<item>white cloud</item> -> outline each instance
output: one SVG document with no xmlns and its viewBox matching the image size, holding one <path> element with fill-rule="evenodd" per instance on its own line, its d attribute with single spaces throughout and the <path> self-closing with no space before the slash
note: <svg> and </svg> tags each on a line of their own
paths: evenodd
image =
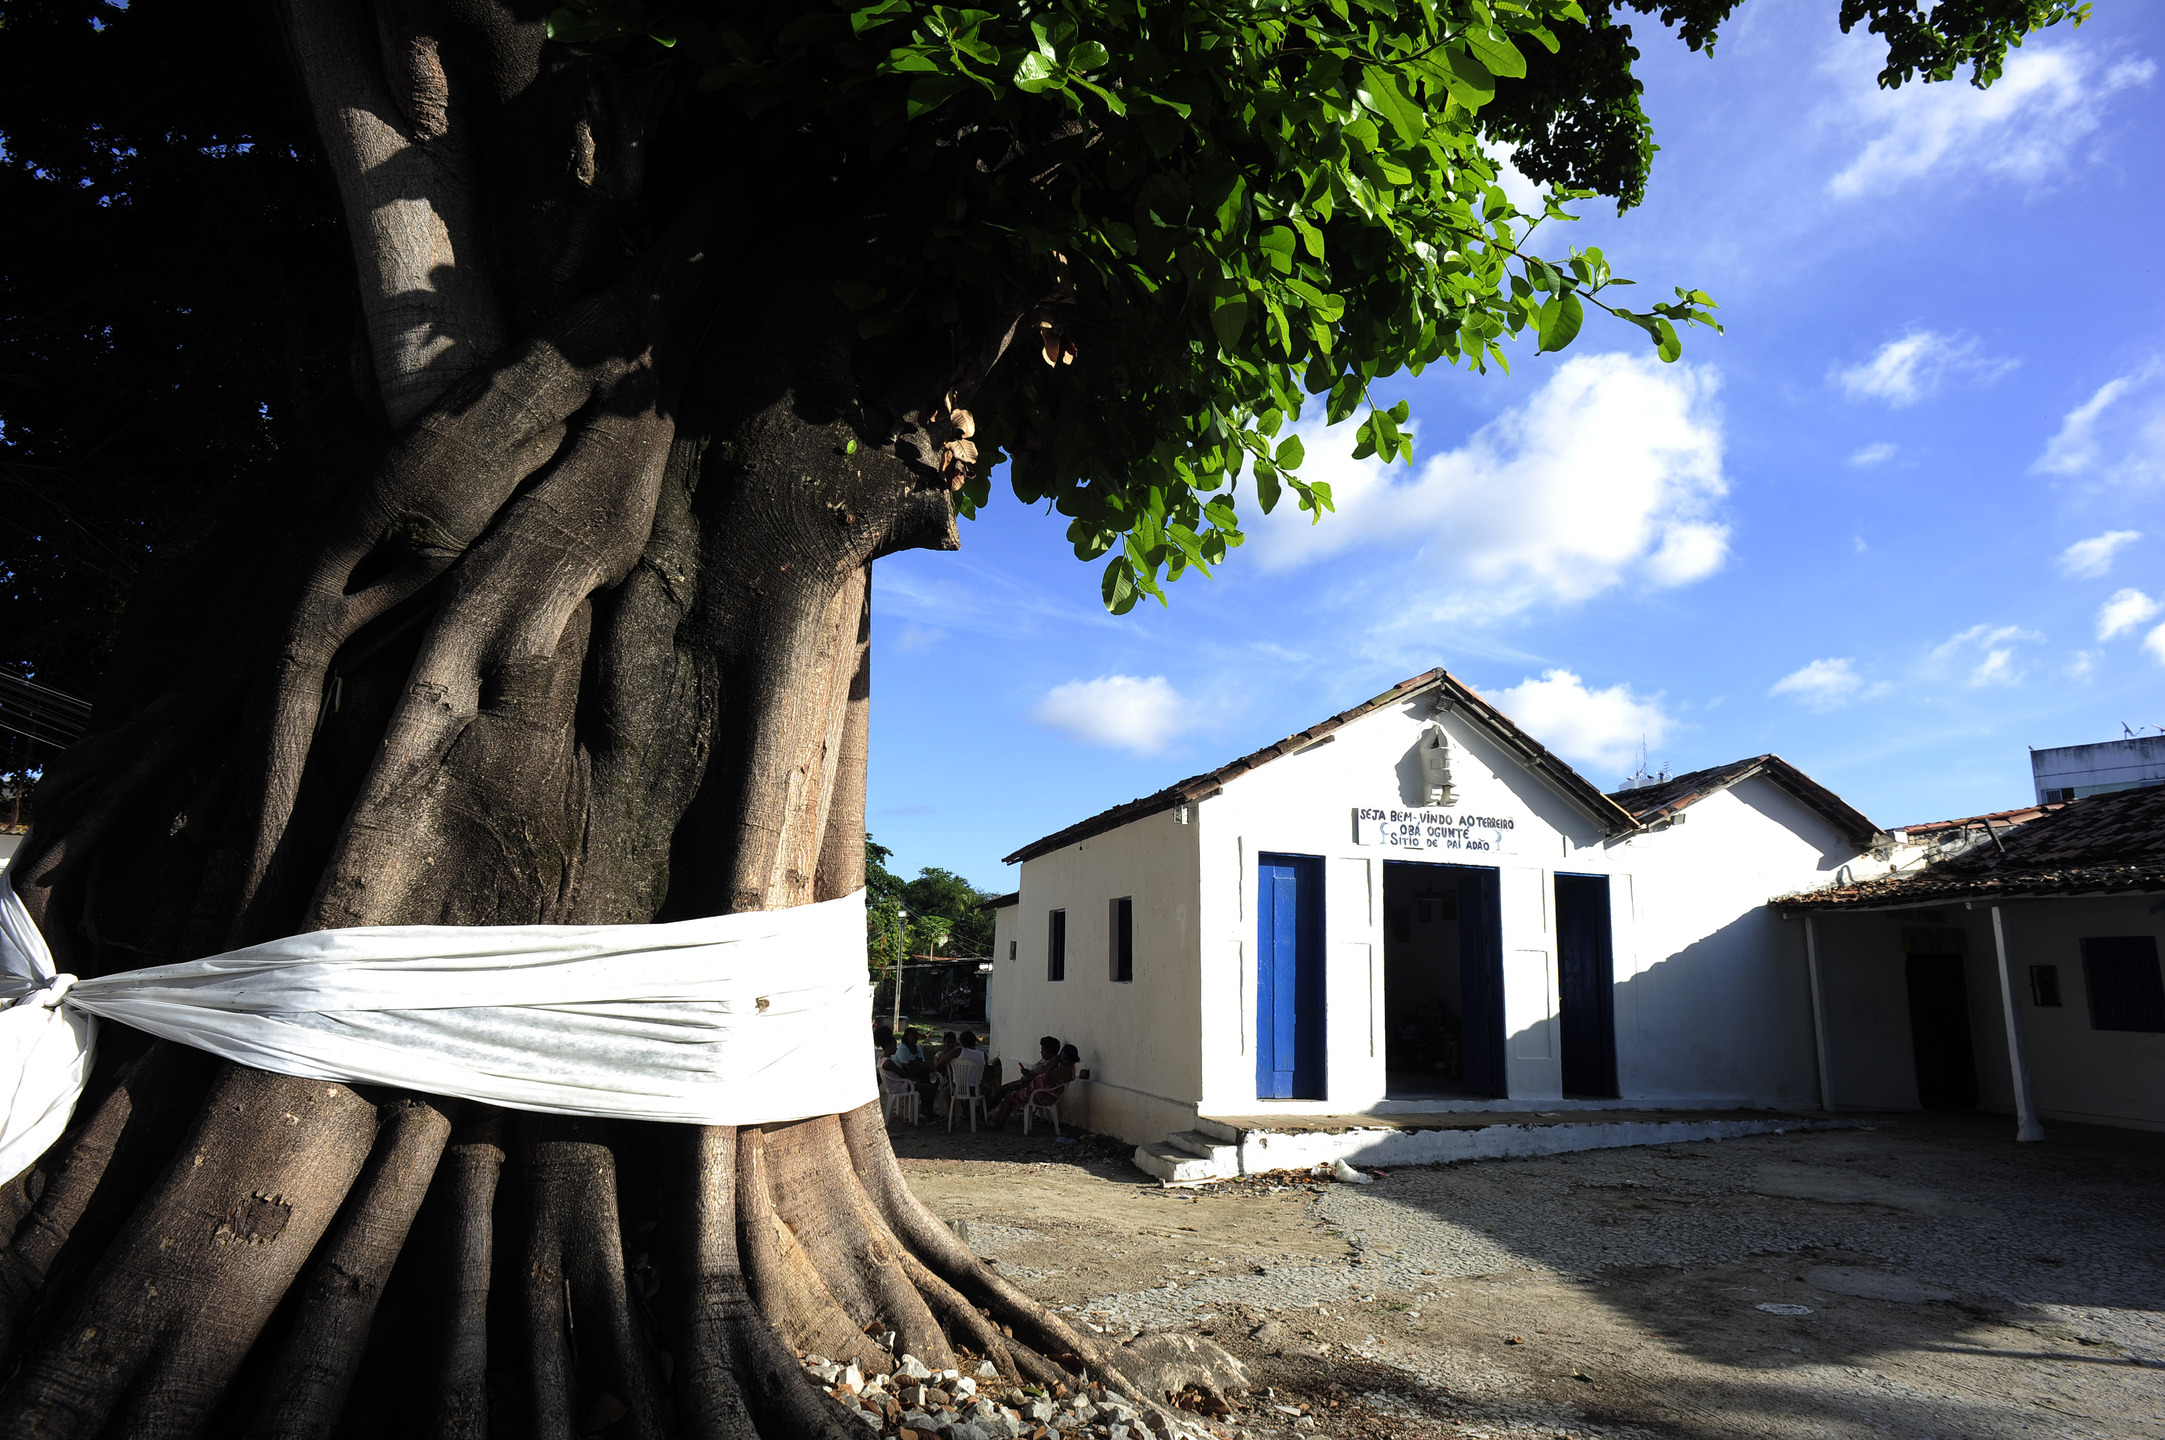
<svg viewBox="0 0 2165 1440">
<path fill-rule="evenodd" d="M 1600 690 L 1588 690 L 1579 675 L 1564 669 L 1552 669 L 1492 697 L 1512 719 L 1544 745 L 1571 760 L 1619 771 L 1637 762 L 1642 746 L 1659 746 L 1675 722 L 1660 705 L 1660 696 L 1639 698 L 1623 683 Z"/>
<path fill-rule="evenodd" d="M 2065 667 L 2064 673 L 2069 679 L 2086 682 L 2092 677 L 2099 657 L 2099 652 L 2088 650 L 2075 651 Z"/>
<path fill-rule="evenodd" d="M 2135 377 L 2121 376 L 2105 383 L 2089 399 L 2066 415 L 2060 428 L 2032 468 L 2042 473 L 2075 474 L 2090 468 L 2097 459 L 2097 445 L 2094 433 L 2099 416 L 2133 385 Z"/>
<path fill-rule="evenodd" d="M 2125 587 L 2112 595 L 2099 609 L 2097 620 L 2097 637 L 2102 643 L 2132 631 L 2159 613 L 2164 606 L 2138 589 Z"/>
<path fill-rule="evenodd" d="M 2126 482 L 2155 481 L 2165 474 L 2165 364 L 2154 361 L 2131 373 L 2105 382 L 2088 399 L 2065 415 L 2062 424 L 2031 467 L 2034 472 L 2067 476 L 2093 474 Z"/>
<path fill-rule="evenodd" d="M 1509 615 L 1541 603 L 1572 604 L 1629 583 L 1672 588 L 1706 577 L 1727 561 L 1729 532 L 1718 511 L 1728 486 L 1722 470 L 1722 428 L 1712 400 L 1719 381 L 1710 370 L 1618 354 L 1597 354 L 1566 360 L 1528 400 L 1490 421 L 1458 448 L 1429 455 L 1414 474 L 1351 458 L 1351 428 L 1302 424 L 1306 479 L 1330 482 L 1337 511 L 1314 526 L 1290 499 L 1271 517 L 1253 517 L 1248 548 L 1263 570 L 1284 573 L 1352 549 L 1418 551 L 1411 567 L 1393 574 L 1402 592 L 1432 602 L 1426 613 L 1449 618 Z"/>
<path fill-rule="evenodd" d="M 1086 680 L 1071 681 L 1055 687 L 1030 711 L 1031 719 L 1085 743 L 1129 750 L 1139 755 L 1154 755 L 1192 723 L 1184 700 L 1162 675 L 1143 678 L 1117 674 Z"/>
<path fill-rule="evenodd" d="M 1842 73 L 1849 77 L 1839 121 L 1865 141 L 1853 159 L 1827 183 L 1836 198 L 1856 199 L 1911 190 L 1922 180 L 1983 174 L 2036 189 L 2064 177 L 2079 143 L 2098 129 L 2113 96 L 2148 85 L 2156 68 L 2147 58 L 2110 63 L 2095 48 L 2081 44 L 2033 44 L 2011 55 L 2001 78 L 1985 91 L 1960 83 L 1929 84 L 1913 82 L 1891 91 L 1878 88 L 1866 70 L 1848 62 L 1864 45 L 1854 42 L 1837 50 Z"/>
<path fill-rule="evenodd" d="M 1845 705 L 1856 699 L 1881 692 L 1886 686 L 1878 686 L 1867 692 L 1865 679 L 1856 672 L 1854 659 L 1846 658 L 1816 659 L 1783 677 L 1769 689 L 1772 696 L 1790 696 L 1814 711 L 1826 711 Z"/>
<path fill-rule="evenodd" d="M 1973 669 L 1967 682 L 1972 689 L 1990 686 L 2010 686 L 2020 682 L 2024 674 L 2014 665 L 2012 648 L 1993 648 Z"/>
<path fill-rule="evenodd" d="M 2143 643 L 2143 648 L 2161 664 L 2165 664 L 2165 625 L 2160 625 L 2147 635 Z"/>
<path fill-rule="evenodd" d="M 1882 345 L 1870 358 L 1856 365 L 1835 370 L 1830 377 L 1853 399 L 1878 399 L 1897 409 L 1910 406 L 1934 394 L 1950 380 L 1961 379 L 1984 385 L 2014 369 L 2017 362 L 1978 355 L 1976 341 L 1922 329 L 1914 329 Z M 1891 445 L 1886 447 L 1886 456 L 1894 453 Z"/>
<path fill-rule="evenodd" d="M 1893 458 L 1897 452 L 1897 447 L 1893 443 L 1883 441 L 1865 445 L 1851 454 L 1848 461 L 1851 466 L 1862 468 L 1878 466 Z"/>
<path fill-rule="evenodd" d="M 2109 572 L 2118 551 L 2125 546 L 2141 538 L 2141 532 L 2133 530 L 2114 530 L 2070 544 L 2058 558 L 2058 566 L 2065 575 L 2080 579 L 2098 579 Z"/>
<path fill-rule="evenodd" d="M 2016 646 L 2042 641 L 2043 635 L 2014 626 L 1995 626 L 1980 624 L 1951 637 L 1931 652 L 1934 661 L 1943 663 L 1953 661 L 1970 664 L 1965 683 L 1972 688 L 2018 685 L 2025 676 L 2016 659 Z"/>
</svg>

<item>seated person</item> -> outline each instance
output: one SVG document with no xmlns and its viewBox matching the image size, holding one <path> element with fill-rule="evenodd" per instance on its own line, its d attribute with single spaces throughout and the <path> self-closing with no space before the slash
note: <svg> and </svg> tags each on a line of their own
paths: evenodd
<svg viewBox="0 0 2165 1440">
<path fill-rule="evenodd" d="M 1076 1076 L 1079 1065 L 1079 1053 L 1074 1045 L 1067 1045 L 1058 1052 L 1049 1065 L 1008 1089 L 1000 1103 L 988 1112 L 988 1122 L 998 1129 L 1026 1103 L 1055 1104 Z"/>
<path fill-rule="evenodd" d="M 929 1063 L 933 1071 L 944 1074 L 948 1066 L 962 1049 L 957 1032 L 946 1032 L 941 1046 L 930 1058 Z"/>
<path fill-rule="evenodd" d="M 984 1051 L 974 1032 L 964 1031 L 958 1037 L 954 1054 L 948 1059 L 944 1072 L 948 1077 L 950 1089 L 955 1089 L 952 1066 L 958 1062 L 978 1066 L 978 1076 L 975 1082 L 976 1094 L 990 1099 L 993 1074 Z"/>
<path fill-rule="evenodd" d="M 1017 1081 L 1000 1089 L 994 1096 L 995 1100 L 1002 1099 L 1056 1063 L 1061 1051 L 1061 1043 L 1057 1037 L 1045 1036 L 1040 1039 L 1040 1058 L 1037 1064 L 1021 1068 Z"/>
<path fill-rule="evenodd" d="M 898 1047 L 892 1031 L 883 1026 L 875 1029 L 875 1046 L 877 1067 L 883 1092 L 889 1089 L 889 1080 L 915 1081 L 897 1061 Z"/>
<path fill-rule="evenodd" d="M 913 1028 L 906 1028 L 901 1036 L 897 1037 L 895 1056 L 896 1064 L 914 1078 L 922 1079 L 930 1073 L 922 1051 L 922 1033 Z"/>
</svg>

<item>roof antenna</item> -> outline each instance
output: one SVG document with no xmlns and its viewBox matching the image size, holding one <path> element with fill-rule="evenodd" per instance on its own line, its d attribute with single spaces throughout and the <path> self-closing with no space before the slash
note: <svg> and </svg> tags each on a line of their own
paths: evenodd
<svg viewBox="0 0 2165 1440">
<path fill-rule="evenodd" d="M 2123 738 L 2135 739 L 2135 732 L 2127 723 L 2123 721 Z"/>
</svg>

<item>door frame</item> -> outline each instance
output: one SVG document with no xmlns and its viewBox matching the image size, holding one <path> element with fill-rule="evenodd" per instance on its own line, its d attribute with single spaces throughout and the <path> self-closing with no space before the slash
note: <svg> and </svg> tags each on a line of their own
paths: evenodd
<svg viewBox="0 0 2165 1440">
<path fill-rule="evenodd" d="M 1595 1098 L 1619 1098 L 1614 992 L 1615 982 L 1611 877 L 1604 874 L 1556 872 L 1552 878 L 1556 923 L 1560 1061 L 1564 1095 Z M 1576 903 L 1593 922 L 1592 975 L 1588 978 L 1592 1013 L 1575 1017 L 1571 997 L 1574 988 L 1566 936 L 1566 881 L 1591 891 L 1598 885 L 1598 903 L 1591 899 Z M 1591 1058 L 1580 1056 L 1593 1075 L 1580 1071 L 1576 1078 L 1594 1083 L 1573 1087 L 1573 1028 L 1582 1029 L 1581 1042 L 1591 1039 Z"/>
<path fill-rule="evenodd" d="M 1327 957 L 1325 918 L 1324 856 L 1279 852 L 1258 852 L 1255 862 L 1257 881 L 1255 974 L 1257 989 L 1255 1024 L 1257 1100 L 1324 1100 L 1328 1098 Z M 1276 943 L 1276 910 L 1266 872 L 1280 867 L 1293 869 L 1295 888 L 1294 981 L 1291 1065 L 1282 1071 L 1278 1067 L 1276 1023 L 1278 1002 L 1277 977 L 1264 937 Z M 1288 1075 L 1287 1094 L 1279 1094 L 1278 1074 Z"/>
<path fill-rule="evenodd" d="M 1394 866 L 1459 871 L 1460 981 L 1462 1080 L 1468 1090 L 1489 1098 L 1508 1098 L 1500 892 L 1502 875 L 1497 867 L 1410 860 L 1383 860 L 1384 888 Z"/>
</svg>

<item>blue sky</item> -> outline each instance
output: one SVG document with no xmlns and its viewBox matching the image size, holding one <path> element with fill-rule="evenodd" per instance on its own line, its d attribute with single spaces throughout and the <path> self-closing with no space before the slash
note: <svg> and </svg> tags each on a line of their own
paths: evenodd
<svg viewBox="0 0 2165 1440">
<path fill-rule="evenodd" d="M 1312 528 L 1282 509 L 1210 581 L 1194 574 L 1124 618 L 1102 612 L 1096 568 L 1073 560 L 1057 518 L 1023 508 L 1000 489 L 955 554 L 909 553 L 876 565 L 870 827 L 905 870 L 944 865 L 991 889 L 1015 884 L 998 858 L 1041 834 L 1262 745 L 1438 663 L 1473 685 L 1607 789 L 1637 764 L 1640 743 L 1677 771 L 1775 750 L 1887 826 L 2029 803 L 2028 748 L 2102 740 L 2165 723 L 2165 308 L 2158 261 L 2165 224 L 2165 4 L 2101 0 L 2091 24 L 2031 40 L 1991 92 L 1958 83 L 1876 91 L 1877 47 L 1837 31 L 1834 0 L 1748 0 L 1708 60 L 1640 22 L 1641 74 L 1661 145 L 1647 204 L 1621 219 L 1597 204 L 1548 243 L 1600 244 L 1642 297 L 1683 283 L 1715 294 L 1728 334 L 1690 333 L 1683 362 L 1663 367 L 1627 327 L 1592 316 L 1575 345 L 1556 357 L 1515 350 L 1511 375 L 1438 368 L 1376 388 L 1410 404 L 1419 440 L 1411 469 L 1351 462 L 1349 436 L 1309 432 L 1307 475 L 1333 481 L 1341 511 Z"/>
</svg>

